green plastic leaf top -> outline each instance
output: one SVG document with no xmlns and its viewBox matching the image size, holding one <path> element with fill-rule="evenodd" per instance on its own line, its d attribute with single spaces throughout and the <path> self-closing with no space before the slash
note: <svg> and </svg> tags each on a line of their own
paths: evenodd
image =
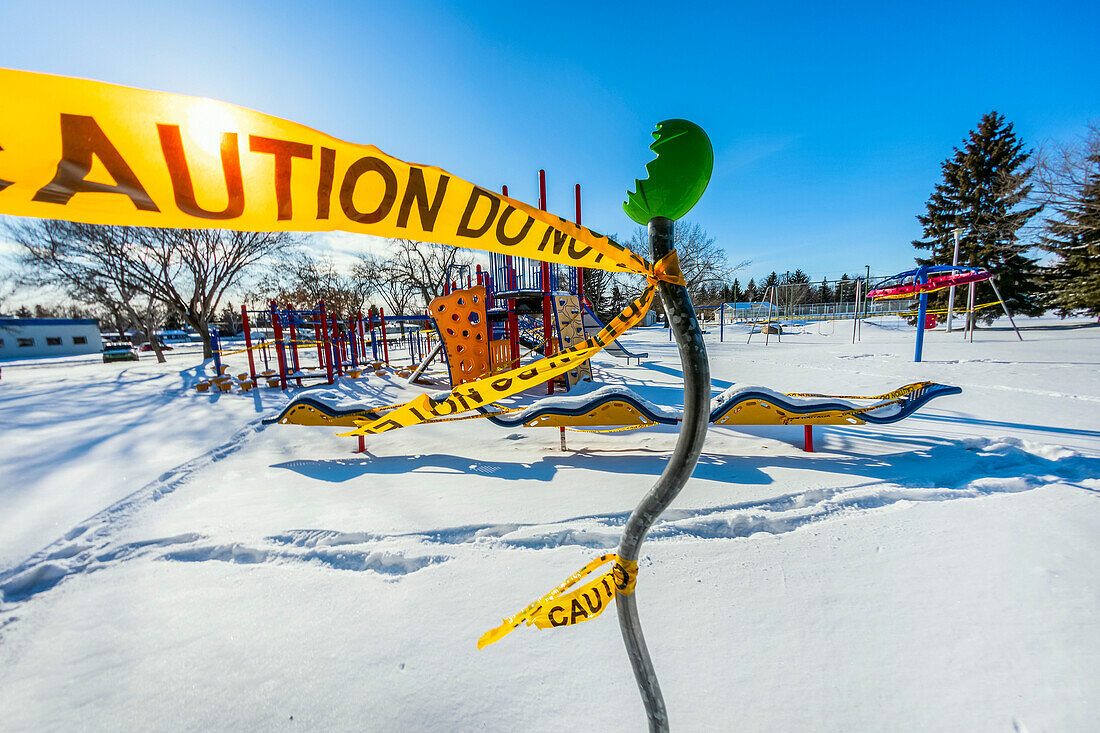
<svg viewBox="0 0 1100 733">
<path fill-rule="evenodd" d="M 624 210 L 631 219 L 644 226 L 653 218 L 660 216 L 675 220 L 680 218 L 693 208 L 707 187 L 713 170 L 713 149 L 708 136 L 700 127 L 687 120 L 672 119 L 658 123 L 653 134 L 655 142 L 649 146 L 658 156 L 645 166 L 649 177 L 645 180 L 636 180 L 635 191 L 627 192 L 627 200 L 623 205 Z"/>
</svg>

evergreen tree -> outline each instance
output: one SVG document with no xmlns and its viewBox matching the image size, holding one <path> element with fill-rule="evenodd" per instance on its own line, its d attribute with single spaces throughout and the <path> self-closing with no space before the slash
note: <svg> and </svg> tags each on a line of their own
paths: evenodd
<svg viewBox="0 0 1100 733">
<path fill-rule="evenodd" d="M 739 280 L 735 278 L 730 286 L 730 294 L 727 302 L 737 302 L 743 299 L 743 294 Z"/>
<path fill-rule="evenodd" d="M 1019 207 L 1033 189 L 1028 180 L 1033 170 L 1027 163 L 1032 154 L 1015 135 L 1012 124 L 996 111 L 983 115 L 978 126 L 942 165 L 943 181 L 937 184 L 926 205 L 926 214 L 917 217 L 923 227 L 925 239 L 913 241 L 914 248 L 930 252 L 927 257 L 915 259 L 919 265 L 952 265 L 955 228 L 961 230 L 959 265 L 986 268 L 994 274 L 1001 293 L 1011 311 L 1028 315 L 1038 315 L 1043 311 L 1036 259 L 1027 256 L 1028 246 L 1019 243 L 1018 232 L 1042 207 Z M 947 289 L 928 296 L 930 307 L 946 307 Z M 984 282 L 977 300 L 992 299 L 992 289 Z M 1000 309 L 989 309 L 984 312 L 984 320 L 992 321 Z"/>
<path fill-rule="evenodd" d="M 827 279 L 823 279 L 817 293 L 819 303 L 828 303 L 832 301 L 834 296 L 833 290 L 829 287 Z"/>
<path fill-rule="evenodd" d="M 807 274 L 799 268 L 794 271 L 789 273 L 786 280 L 790 288 L 788 299 L 791 304 L 798 305 L 810 302 L 812 298 L 812 290 L 809 284 L 809 278 Z"/>
<path fill-rule="evenodd" d="M 1041 247 L 1055 255 L 1055 261 L 1045 270 L 1044 279 L 1049 303 L 1057 308 L 1061 318 L 1079 311 L 1100 318 L 1100 130 L 1094 129 L 1089 148 L 1058 171 L 1060 179 L 1054 186 L 1045 186 L 1056 194 L 1049 197 L 1056 214 L 1046 220 L 1047 232 L 1041 239 Z"/>
<path fill-rule="evenodd" d="M 753 302 L 758 299 L 758 295 L 757 288 L 753 279 L 750 278 L 750 280 L 747 285 L 744 292 L 744 297 L 746 301 Z"/>
<path fill-rule="evenodd" d="M 763 285 L 764 288 L 771 287 L 779 285 L 780 280 L 776 272 L 772 271 L 767 277 L 764 282 Z"/>
</svg>

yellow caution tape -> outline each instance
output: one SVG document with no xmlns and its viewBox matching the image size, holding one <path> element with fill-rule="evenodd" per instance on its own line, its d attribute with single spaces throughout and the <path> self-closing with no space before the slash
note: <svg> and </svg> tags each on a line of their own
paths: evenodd
<svg viewBox="0 0 1100 733">
<path fill-rule="evenodd" d="M 503 638 L 524 623 L 543 629 L 574 625 L 595 618 L 603 613 L 617 595 L 628 595 L 634 592 L 637 579 L 637 564 L 623 559 L 614 553 L 601 556 L 590 562 L 548 593 L 513 616 L 502 620 L 501 625 L 487 632 L 478 639 L 477 648 L 481 649 Z M 574 591 L 566 593 L 571 588 L 598 568 L 612 561 L 613 567 Z"/>
<path fill-rule="evenodd" d="M 65 77 L 0 69 L 0 94 L 6 113 L 0 116 L 0 214 L 129 226 L 228 229 L 247 231 L 344 231 L 441 243 L 527 257 L 574 266 L 652 275 L 654 271 L 643 258 L 607 237 L 516 200 L 476 186 L 437 167 L 406 163 L 371 146 L 347 143 L 299 124 L 222 102 Z"/>
<path fill-rule="evenodd" d="M 564 426 L 565 429 L 574 432 L 599 434 L 602 433 L 609 433 L 624 432 L 651 427 L 659 424 L 655 422 L 647 422 L 639 425 L 631 425 L 614 428 L 604 429 L 586 429 Z"/>
<path fill-rule="evenodd" d="M 347 143 L 305 126 L 222 102 L 65 77 L 0 69 L 0 97 L 9 113 L 0 116 L 0 214 L 126 226 L 229 229 L 245 231 L 342 231 L 455 245 L 569 265 L 646 275 L 648 289 L 594 338 L 529 366 L 463 385 L 442 402 L 421 396 L 383 419 L 365 423 L 352 434 L 377 433 L 469 410 L 548 380 L 586 360 L 639 321 L 649 308 L 657 282 L 685 285 L 674 252 L 654 265 L 607 237 L 516 200 L 485 190 L 436 167 L 407 163 L 370 146 Z"/>
</svg>

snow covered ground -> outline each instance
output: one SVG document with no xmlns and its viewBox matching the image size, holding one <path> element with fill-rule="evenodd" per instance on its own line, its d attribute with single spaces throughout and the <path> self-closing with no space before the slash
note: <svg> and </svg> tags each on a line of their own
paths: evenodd
<svg viewBox="0 0 1100 733">
<path fill-rule="evenodd" d="M 3 363 L 0 395 L 0 730 L 469 730 L 644 729 L 644 717 L 613 613 L 573 628 L 545 631 L 524 628 L 479 653 L 476 638 L 616 543 L 626 516 L 661 470 L 676 436 L 672 427 L 603 435 L 570 433 L 564 454 L 555 429 L 501 430 L 482 420 L 416 427 L 370 438 L 365 456 L 330 429 L 260 424 L 287 400 L 270 390 L 210 396 L 192 389 L 204 369 L 194 350 L 172 351 L 168 363 L 102 364 L 93 359 Z M 765 385 L 781 391 L 875 395 L 924 378 L 964 388 L 897 425 L 816 428 L 816 453 L 801 451 L 801 427 L 712 428 L 694 478 L 645 543 L 636 598 L 674 727 L 679 730 L 1085 731 L 1100 721 L 1100 328 L 1085 321 L 1026 320 L 1023 344 L 1001 322 L 965 344 L 960 333 L 929 332 L 923 364 L 912 364 L 913 330 L 868 322 L 853 346 L 850 323 L 810 325 L 768 343 L 738 327 L 707 334 L 716 393 L 735 383 Z M 604 355 L 594 363 L 597 380 L 625 385 L 661 406 L 681 405 L 679 361 L 664 329 L 632 331 L 623 342 L 651 359 L 629 368 Z M 373 376 L 314 391 L 386 405 L 411 394 L 399 378 Z"/>
</svg>

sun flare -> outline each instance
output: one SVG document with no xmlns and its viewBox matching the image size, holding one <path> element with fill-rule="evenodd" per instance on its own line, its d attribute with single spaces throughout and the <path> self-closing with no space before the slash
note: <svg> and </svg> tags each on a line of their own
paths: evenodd
<svg viewBox="0 0 1100 733">
<path fill-rule="evenodd" d="M 223 133 L 239 131 L 239 125 L 234 115 L 226 106 L 205 98 L 197 102 L 188 112 L 185 133 L 197 148 L 214 157 L 220 154 L 221 137 Z"/>
</svg>

